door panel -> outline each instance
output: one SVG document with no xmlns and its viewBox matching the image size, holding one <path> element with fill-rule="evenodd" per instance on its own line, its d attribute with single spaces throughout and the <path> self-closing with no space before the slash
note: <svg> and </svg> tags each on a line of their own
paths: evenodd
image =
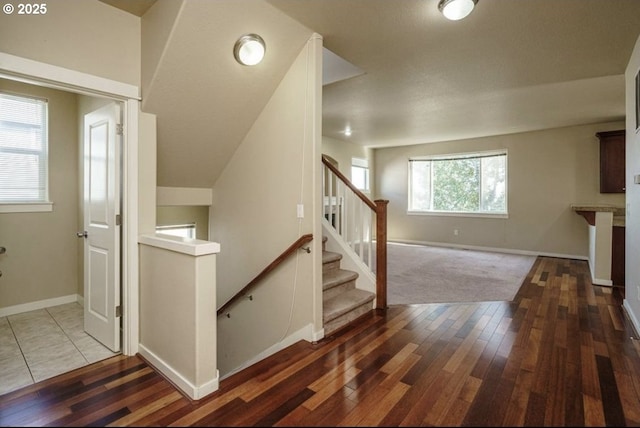
<svg viewBox="0 0 640 428">
<path fill-rule="evenodd" d="M 109 252 L 96 247 L 90 246 L 89 251 L 90 278 L 89 281 L 90 284 L 107 284 L 109 280 L 108 270 L 109 260 Z M 94 316 L 99 317 L 103 322 L 107 322 L 108 318 L 108 299 L 106 287 L 94 287 L 89 288 L 88 307 L 89 312 Z"/>
<path fill-rule="evenodd" d="M 120 155 L 121 137 L 117 131 L 117 125 L 120 121 L 120 106 L 115 102 L 85 115 L 84 128 L 84 226 L 85 230 L 84 263 L 84 327 L 86 332 L 115 352 L 120 351 L 120 316 L 115 312 L 120 303 L 120 226 L 117 221 L 120 210 Z"/>
</svg>

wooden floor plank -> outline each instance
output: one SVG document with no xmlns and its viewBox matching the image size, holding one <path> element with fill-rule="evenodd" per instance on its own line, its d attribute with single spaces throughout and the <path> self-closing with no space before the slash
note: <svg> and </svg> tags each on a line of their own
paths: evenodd
<svg viewBox="0 0 640 428">
<path fill-rule="evenodd" d="M 0 396 L 0 426 L 421 426 L 640 426 L 640 341 L 623 307 L 623 289 L 592 285 L 587 261 L 538 256 L 512 302 L 478 302 L 399 305 L 373 311 L 317 343 L 301 341 L 221 381 L 219 390 L 196 402 L 189 399 L 139 356 L 117 356 Z"/>
</svg>

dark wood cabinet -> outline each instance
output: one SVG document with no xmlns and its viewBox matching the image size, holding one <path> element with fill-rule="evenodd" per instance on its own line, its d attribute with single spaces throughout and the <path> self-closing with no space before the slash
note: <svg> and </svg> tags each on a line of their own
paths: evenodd
<svg viewBox="0 0 640 428">
<path fill-rule="evenodd" d="M 625 193 L 625 130 L 615 130 L 617 131 L 598 132 L 596 135 L 600 141 L 600 193 Z"/>
</svg>

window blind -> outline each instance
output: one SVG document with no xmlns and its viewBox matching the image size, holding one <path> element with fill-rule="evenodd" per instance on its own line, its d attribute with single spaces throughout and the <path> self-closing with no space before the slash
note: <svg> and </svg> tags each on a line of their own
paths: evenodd
<svg viewBox="0 0 640 428">
<path fill-rule="evenodd" d="M 48 160 L 47 101 L 42 99 L 27 97 L 4 93 L 0 93 L 0 203 L 46 202 L 48 198 Z"/>
</svg>

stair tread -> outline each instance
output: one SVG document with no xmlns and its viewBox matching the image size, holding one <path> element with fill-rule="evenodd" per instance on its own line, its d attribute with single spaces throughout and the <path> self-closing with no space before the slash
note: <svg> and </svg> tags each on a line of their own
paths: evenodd
<svg viewBox="0 0 640 428">
<path fill-rule="evenodd" d="M 334 297 L 324 302 L 323 311 L 323 321 L 326 322 L 330 321 L 344 314 L 357 307 L 374 300 L 375 294 L 371 292 L 359 289 L 352 289 Z"/>
<path fill-rule="evenodd" d="M 358 278 L 358 273 L 356 272 L 344 269 L 339 268 L 323 273 L 323 290 L 326 290 L 342 284 L 346 282 L 354 280 Z"/>
<path fill-rule="evenodd" d="M 339 253 L 328 251 L 327 252 L 326 250 L 322 252 L 322 263 L 324 264 L 332 262 L 337 260 L 341 260 L 343 256 L 341 253 Z"/>
</svg>

